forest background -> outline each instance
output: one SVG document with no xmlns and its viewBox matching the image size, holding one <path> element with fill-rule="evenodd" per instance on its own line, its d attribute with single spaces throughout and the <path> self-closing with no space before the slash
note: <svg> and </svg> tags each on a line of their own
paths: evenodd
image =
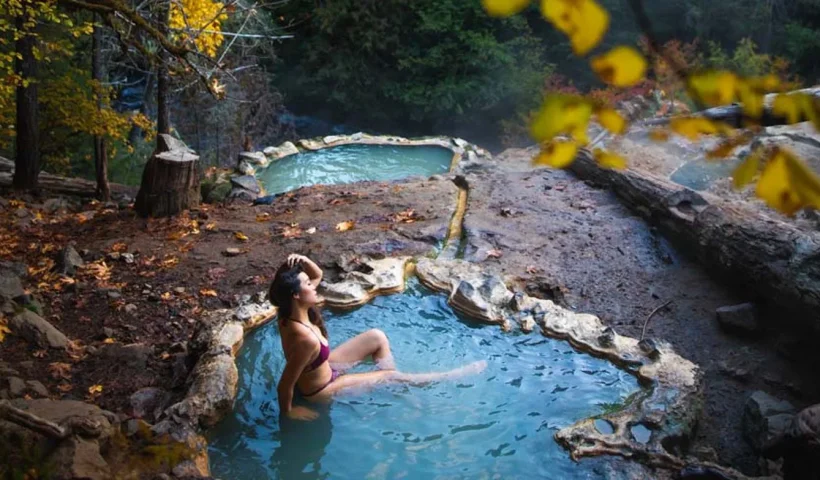
<svg viewBox="0 0 820 480">
<path fill-rule="evenodd" d="M 103 143 L 110 181 L 137 185 L 154 145 L 154 132 L 168 129 L 200 154 L 203 166 L 233 166 L 240 151 L 260 149 L 300 137 L 361 131 L 409 136 L 430 135 L 460 136 L 493 150 L 534 143 L 527 137 L 527 122 L 547 92 L 584 92 L 612 103 L 634 95 L 658 95 L 687 102 L 683 87 L 670 68 L 658 64 L 645 81 L 628 89 L 610 89 L 599 81 L 583 59 L 573 55 L 567 37 L 544 22 L 535 3 L 520 15 L 501 19 L 487 16 L 479 0 L 297 0 L 268 2 L 245 0 L 121 0 L 98 2 L 123 7 L 113 12 L 95 11 L 96 2 L 51 0 L 24 26 L 14 5 L 26 6 L 26 0 L 10 0 L 0 10 L 0 73 L 8 78 L 0 87 L 0 156 L 15 158 L 20 81 L 37 87 L 34 124 L 42 171 L 95 178 L 95 160 Z M 798 85 L 817 85 L 820 65 L 820 0 L 671 0 L 648 2 L 645 6 L 666 56 L 691 70 L 714 67 L 749 76 L 774 72 Z M 647 45 L 625 1 L 601 0 L 611 16 L 611 26 L 602 45 Z M 183 62 L 168 56 L 156 37 L 123 14 L 126 10 L 141 16 L 172 40 L 190 38 L 195 60 Z M 31 75 L 21 75 L 20 40 L 31 42 Z"/>
</svg>

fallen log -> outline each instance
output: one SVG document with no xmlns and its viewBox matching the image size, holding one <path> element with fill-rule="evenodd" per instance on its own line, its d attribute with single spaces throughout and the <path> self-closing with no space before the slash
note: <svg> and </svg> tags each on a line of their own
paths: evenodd
<svg viewBox="0 0 820 480">
<path fill-rule="evenodd" d="M 96 184 L 94 181 L 78 178 L 60 176 L 42 172 L 38 178 L 38 184 L 39 188 L 59 194 L 72 195 L 91 197 L 95 196 Z M 136 194 L 137 188 L 120 184 L 110 183 L 110 189 L 112 194 L 121 194 L 128 195 L 132 197 Z M 13 171 L 4 171 L 0 170 L 0 187 L 11 187 L 12 183 Z"/>
<path fill-rule="evenodd" d="M 733 104 L 732 105 L 722 106 L 706 109 L 692 114 L 692 116 L 699 117 L 704 117 L 712 120 L 724 122 L 735 128 L 739 128 L 744 126 L 745 121 L 750 120 L 744 113 L 741 104 Z M 788 123 L 786 118 L 774 114 L 771 107 L 776 94 L 769 94 L 764 97 L 764 106 L 763 113 L 760 119 L 756 119 L 756 123 L 762 126 L 766 126 L 783 125 Z M 646 120 L 640 123 L 640 125 L 647 126 L 652 126 L 667 125 L 674 117 L 681 117 L 677 115 Z M 820 87 L 813 87 L 793 92 L 805 93 L 813 96 L 817 99 L 820 99 Z M 808 117 L 800 120 L 808 120 Z"/>
<path fill-rule="evenodd" d="M 60 194 L 84 196 L 95 196 L 96 192 L 96 182 L 80 178 L 70 177 L 64 177 L 45 172 L 41 172 L 38 177 L 38 186 L 43 189 L 47 190 Z M 14 168 L 14 161 L 0 157 L 0 187 L 11 187 Z M 122 194 L 134 197 L 137 191 L 136 187 L 112 183 L 110 183 L 111 194 Z"/>
<path fill-rule="evenodd" d="M 820 331 L 820 318 L 816 315 L 820 308 L 820 232 L 801 230 L 792 225 L 757 212 L 727 203 L 712 195 L 696 192 L 650 173 L 634 170 L 618 171 L 600 168 L 587 150 L 582 150 L 570 168 L 575 175 L 606 188 L 618 195 L 626 204 L 659 228 L 672 241 L 691 253 L 712 272 L 722 274 L 730 281 L 791 312 L 798 313 L 794 318 L 816 333 Z"/>
</svg>

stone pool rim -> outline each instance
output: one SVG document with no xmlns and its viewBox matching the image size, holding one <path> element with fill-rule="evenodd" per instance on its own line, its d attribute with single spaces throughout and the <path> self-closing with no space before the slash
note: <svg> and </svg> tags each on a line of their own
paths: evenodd
<svg viewBox="0 0 820 480">
<path fill-rule="evenodd" d="M 573 312 L 546 300 L 510 292 L 502 278 L 484 273 L 480 266 L 463 260 L 401 257 L 362 260 L 374 270 L 368 274 L 349 272 L 340 283 L 323 283 L 321 290 L 323 305 L 336 308 L 348 308 L 366 303 L 377 295 L 403 292 L 408 275 L 416 275 L 421 284 L 437 292 L 446 292 L 451 307 L 477 321 L 499 325 L 506 331 L 515 323 L 527 334 L 538 324 L 543 335 L 565 341 L 578 352 L 605 359 L 636 377 L 641 388 L 618 410 L 588 417 L 556 432 L 554 438 L 576 461 L 583 457 L 604 455 L 617 456 L 655 468 L 678 470 L 692 461 L 669 452 L 665 445 L 691 436 L 700 408 L 703 375 L 698 366 L 676 354 L 668 343 L 653 340 L 640 342 L 636 339 L 619 335 L 593 315 Z M 202 435 L 232 410 L 238 391 L 238 370 L 235 360 L 243 344 L 245 335 L 272 321 L 277 310 L 266 301 L 209 312 L 191 342 L 191 351 L 198 353 L 198 360 L 189 377 L 190 388 L 184 399 L 166 409 L 161 420 L 151 428 L 157 434 L 170 434 L 173 439 L 196 446 L 197 456 L 176 466 L 175 471 L 210 475 L 207 440 Z M 637 423 L 651 429 L 651 437 L 643 444 L 634 440 L 629 429 Z M 613 426 L 613 434 L 600 433 L 595 427 L 595 420 L 604 420 Z M 733 478 L 745 478 L 742 474 L 728 467 L 706 463 Z M 478 292 L 478 296 L 463 295 L 465 291 Z"/>
<path fill-rule="evenodd" d="M 295 155 L 323 150 L 348 145 L 361 145 L 407 147 L 437 147 L 449 150 L 452 154 L 450 165 L 447 173 L 456 173 L 463 159 L 469 163 L 491 158 L 491 154 L 486 150 L 461 138 L 456 137 L 436 136 L 407 138 L 393 135 L 373 135 L 361 132 L 348 135 L 334 135 L 305 139 L 301 139 L 296 142 L 286 141 L 277 146 L 271 146 L 257 152 L 244 152 L 240 154 L 240 160 L 236 170 L 239 175 L 251 175 L 262 188 L 257 174 L 261 171 L 268 168 L 275 162 Z"/>
</svg>

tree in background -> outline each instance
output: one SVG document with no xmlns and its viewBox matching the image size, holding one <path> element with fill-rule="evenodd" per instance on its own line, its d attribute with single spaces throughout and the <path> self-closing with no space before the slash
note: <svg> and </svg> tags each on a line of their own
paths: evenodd
<svg viewBox="0 0 820 480">
<path fill-rule="evenodd" d="M 494 138 L 499 120 L 536 105 L 543 78 L 550 69 L 543 57 L 543 47 L 524 18 L 491 19 L 484 14 L 478 1 L 446 0 L 421 0 L 410 2 L 399 0 L 368 1 L 346 0 L 318 3 L 307 0 L 295 0 L 282 7 L 279 22 L 299 37 L 300 41 L 283 45 L 280 54 L 285 63 L 279 84 L 289 99 L 289 105 L 339 123 L 351 123 L 410 134 L 458 134 L 469 130 L 487 132 L 484 141 Z"/>
</svg>

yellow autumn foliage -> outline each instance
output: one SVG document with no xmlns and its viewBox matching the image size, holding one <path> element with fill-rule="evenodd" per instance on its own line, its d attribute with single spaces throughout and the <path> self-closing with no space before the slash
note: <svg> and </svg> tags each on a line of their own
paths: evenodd
<svg viewBox="0 0 820 480">
<path fill-rule="evenodd" d="M 223 42 L 224 37 L 221 32 L 221 23 L 227 19 L 227 13 L 222 2 L 209 0 L 177 0 L 172 2 L 169 14 L 169 26 L 183 42 L 192 42 L 200 52 L 210 57 L 214 57 Z"/>
</svg>

